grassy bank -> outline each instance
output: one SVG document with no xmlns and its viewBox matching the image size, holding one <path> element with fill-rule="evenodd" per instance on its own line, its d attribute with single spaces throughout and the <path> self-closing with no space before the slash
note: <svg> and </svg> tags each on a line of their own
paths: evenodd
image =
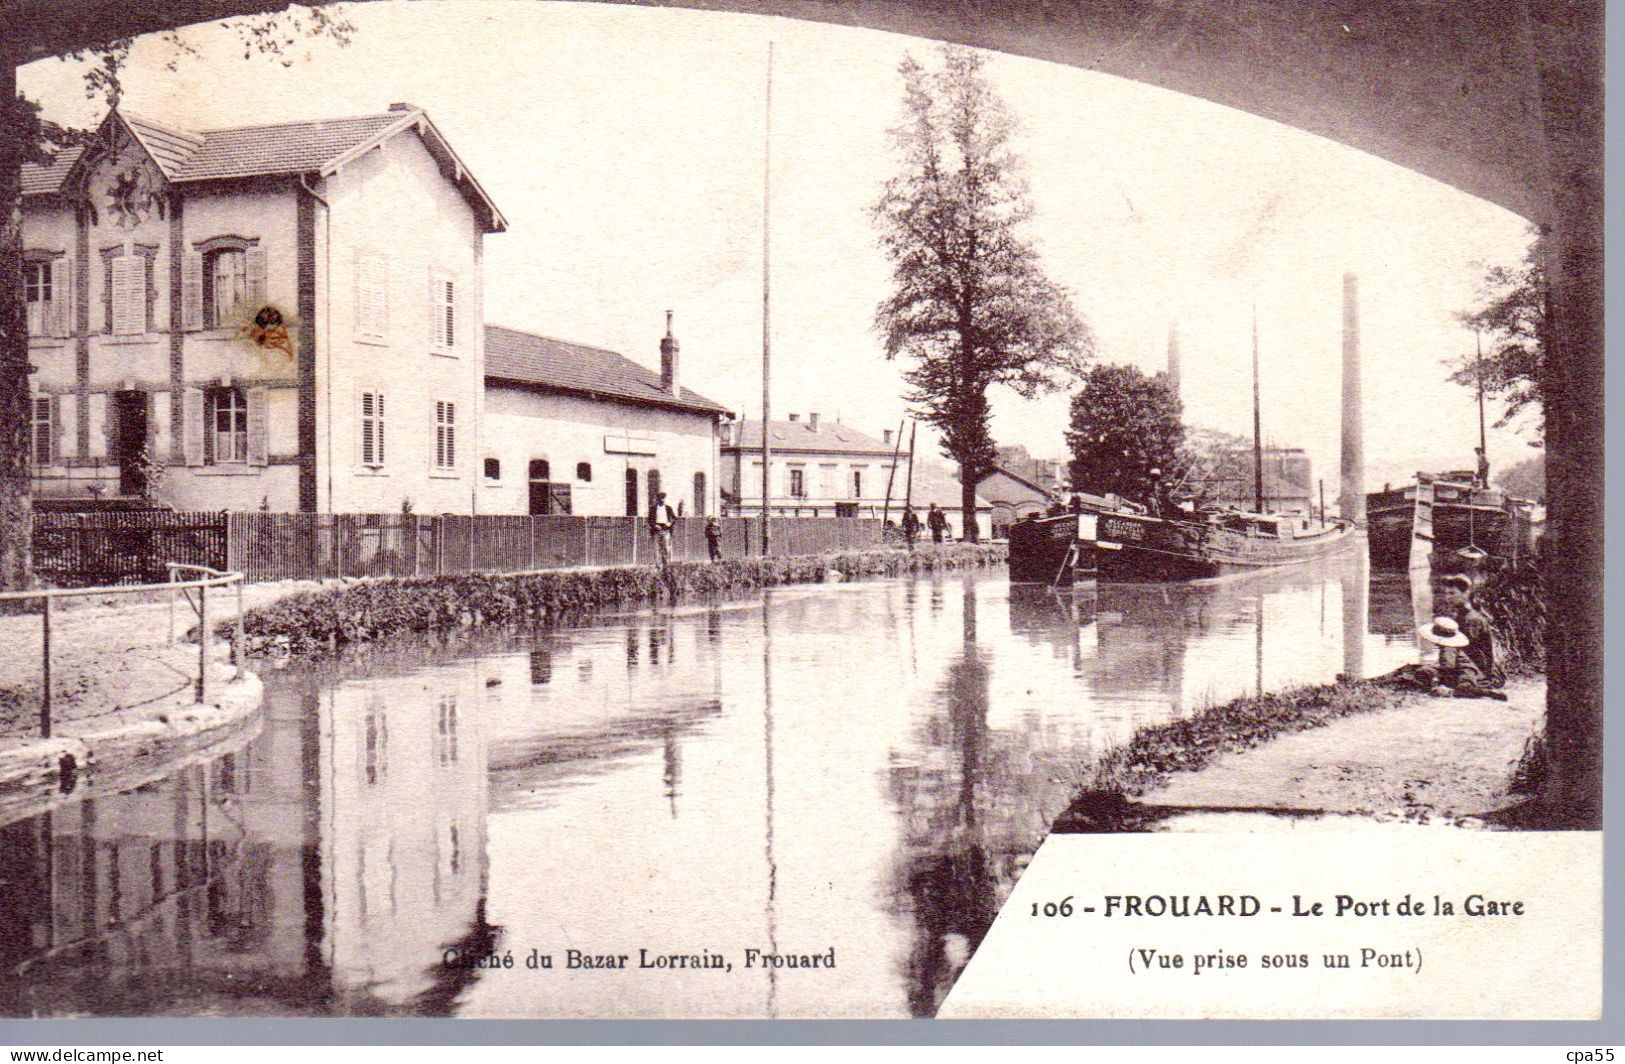
<svg viewBox="0 0 1625 1064">
<path fill-rule="evenodd" d="M 911 552 L 885 548 L 801 557 L 732 560 L 715 563 L 677 563 L 667 567 L 633 566 L 588 570 L 558 570 L 511 574 L 478 574 L 425 578 L 368 580 L 330 589 L 293 595 L 245 614 L 244 629 L 250 653 L 314 655 L 400 634 L 440 631 L 477 625 L 557 623 L 607 609 L 623 609 L 677 601 L 685 597 L 738 595 L 769 586 L 824 582 L 832 571 L 847 579 L 978 567 L 1002 563 L 1007 555 L 1003 545 L 950 544 Z"/>
<path fill-rule="evenodd" d="M 1191 717 L 1139 730 L 1126 745 L 1114 749 L 1097 765 L 1087 791 L 1136 796 L 1159 785 L 1175 772 L 1200 769 L 1222 753 L 1244 751 L 1284 734 L 1319 727 L 1346 716 L 1391 708 L 1405 696 L 1399 688 L 1369 680 L 1296 688 L 1261 696 L 1248 696 L 1200 712 Z"/>
</svg>

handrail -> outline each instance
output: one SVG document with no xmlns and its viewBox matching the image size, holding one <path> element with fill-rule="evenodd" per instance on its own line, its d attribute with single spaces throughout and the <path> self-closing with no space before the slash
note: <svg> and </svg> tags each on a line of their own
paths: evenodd
<svg viewBox="0 0 1625 1064">
<path fill-rule="evenodd" d="M 196 590 L 198 594 L 195 610 L 199 618 L 199 669 L 195 689 L 196 702 L 206 701 L 209 686 L 208 677 L 212 633 L 209 626 L 208 589 L 232 586 L 236 587 L 237 609 L 232 657 L 236 668 L 234 680 L 242 680 L 245 670 L 245 647 L 243 623 L 243 573 L 216 570 L 206 566 L 171 562 L 164 565 L 171 579 L 164 583 L 102 586 L 89 588 L 63 588 L 0 592 L 0 602 L 40 600 L 42 604 L 42 691 L 40 713 L 40 737 L 51 738 L 52 681 L 51 652 L 53 604 L 61 598 L 169 592 L 169 616 L 168 643 L 173 646 L 175 593 L 184 594 L 191 606 L 191 591 Z M 193 580 L 176 580 L 183 571 L 205 574 Z"/>
</svg>

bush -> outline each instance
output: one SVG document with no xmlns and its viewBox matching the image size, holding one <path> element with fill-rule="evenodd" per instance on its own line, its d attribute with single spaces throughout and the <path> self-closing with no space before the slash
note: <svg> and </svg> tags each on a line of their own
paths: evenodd
<svg viewBox="0 0 1625 1064">
<path fill-rule="evenodd" d="M 252 654 L 275 650 L 308 655 L 404 633 L 442 631 L 465 626 L 528 623 L 555 624 L 600 610 L 676 601 L 685 596 L 737 595 L 769 586 L 823 582 L 831 570 L 847 579 L 977 567 L 1002 563 L 1007 555 L 1002 545 L 952 544 L 910 553 L 882 548 L 824 555 L 677 563 L 665 568 L 643 566 L 505 574 L 475 574 L 422 578 L 369 580 L 327 590 L 295 594 L 244 614 L 245 639 Z"/>
</svg>

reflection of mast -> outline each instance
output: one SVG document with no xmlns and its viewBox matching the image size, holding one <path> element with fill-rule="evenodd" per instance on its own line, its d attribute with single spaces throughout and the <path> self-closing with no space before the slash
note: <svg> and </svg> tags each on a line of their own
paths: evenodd
<svg viewBox="0 0 1625 1064">
<path fill-rule="evenodd" d="M 762 655 L 764 688 L 763 692 L 765 813 L 765 855 L 768 877 L 765 913 L 769 948 L 774 953 L 778 952 L 776 933 L 776 901 L 777 873 L 774 843 L 774 799 L 773 704 L 771 674 L 771 628 L 770 623 L 771 603 L 764 594 L 762 615 L 763 633 L 763 646 Z M 767 1011 L 769 1018 L 776 1018 L 776 970 L 770 965 L 767 970 L 769 985 Z"/>
<path fill-rule="evenodd" d="M 1255 612 L 1255 680 L 1257 696 L 1262 697 L 1264 693 L 1264 620 L 1265 596 L 1260 592 Z"/>
<path fill-rule="evenodd" d="M 1255 302 L 1253 306 L 1252 321 L 1252 358 L 1254 480 L 1255 512 L 1260 513 L 1266 512 L 1263 485 L 1260 398 L 1258 339 L 1258 326 Z"/>
<path fill-rule="evenodd" d="M 1343 673 L 1351 680 L 1362 679 L 1365 673 L 1364 652 L 1365 637 L 1369 627 L 1369 560 L 1367 551 L 1357 550 L 1354 558 L 1341 572 L 1344 654 Z"/>
</svg>

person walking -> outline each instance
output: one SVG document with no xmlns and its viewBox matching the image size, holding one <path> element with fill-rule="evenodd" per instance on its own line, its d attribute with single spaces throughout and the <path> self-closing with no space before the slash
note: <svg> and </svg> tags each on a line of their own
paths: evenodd
<svg viewBox="0 0 1625 1064">
<path fill-rule="evenodd" d="M 651 508 L 649 519 L 651 531 L 655 540 L 659 564 L 663 567 L 669 566 L 671 562 L 672 531 L 674 527 L 676 514 L 666 501 L 667 497 L 664 492 L 659 492 Z"/>
<path fill-rule="evenodd" d="M 713 562 L 721 561 L 723 557 L 720 544 L 721 534 L 720 525 L 717 517 L 713 515 L 708 517 L 705 527 L 705 536 L 707 543 L 709 560 Z"/>
<path fill-rule="evenodd" d="M 946 517 L 942 510 L 933 501 L 930 505 L 927 517 L 927 524 L 931 532 L 933 543 L 939 545 L 943 542 L 944 534 L 948 526 Z"/>
<path fill-rule="evenodd" d="M 921 526 L 921 522 L 912 507 L 905 507 L 901 524 L 902 533 L 908 549 L 912 551 Z"/>
</svg>

